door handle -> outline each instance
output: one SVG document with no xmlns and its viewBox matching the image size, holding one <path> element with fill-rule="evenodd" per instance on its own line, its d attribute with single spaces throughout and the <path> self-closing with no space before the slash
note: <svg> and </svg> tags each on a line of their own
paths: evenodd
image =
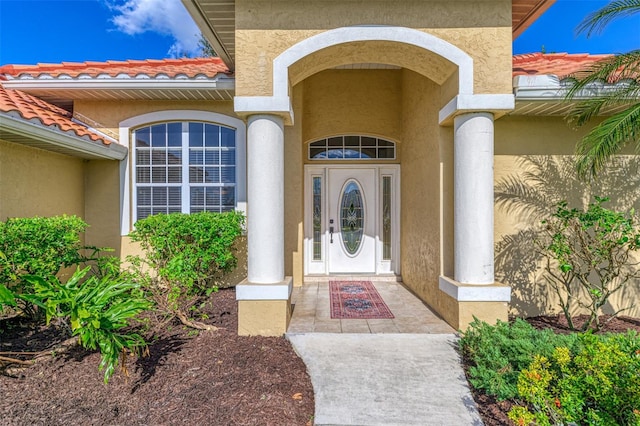
<svg viewBox="0 0 640 426">
<path fill-rule="evenodd" d="M 333 237 L 334 227 L 332 226 L 329 227 L 330 237 L 330 243 L 333 243 Z"/>
</svg>

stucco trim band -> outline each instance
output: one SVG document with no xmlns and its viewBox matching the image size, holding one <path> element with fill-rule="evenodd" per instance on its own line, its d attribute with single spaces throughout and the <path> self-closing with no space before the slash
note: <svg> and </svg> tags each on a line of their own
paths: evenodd
<svg viewBox="0 0 640 426">
<path fill-rule="evenodd" d="M 439 125 L 449 125 L 453 124 L 453 118 L 457 115 L 473 112 L 489 112 L 493 113 L 495 118 L 505 114 L 515 108 L 515 100 L 514 95 L 508 94 L 480 94 L 474 95 L 458 94 L 442 108 L 439 113 Z"/>
<path fill-rule="evenodd" d="M 510 302 L 511 298 L 511 287 L 502 284 L 480 285 L 466 285 L 444 276 L 439 276 L 439 289 L 457 301 L 462 302 Z"/>
<path fill-rule="evenodd" d="M 247 96 L 235 97 L 234 106 L 236 113 L 243 115 L 270 113 L 285 116 L 286 124 L 293 124 L 293 113 L 289 96 L 289 67 L 303 58 L 323 49 L 333 46 L 352 42 L 373 41 L 388 41 L 411 45 L 434 53 L 448 60 L 458 67 L 458 94 L 473 96 L 473 59 L 461 49 L 450 43 L 430 34 L 410 28 L 390 26 L 353 26 L 339 28 L 327 31 L 308 38 L 290 47 L 273 60 L 273 83 L 272 96 Z M 467 102 L 473 105 L 484 105 L 484 94 L 474 102 L 475 98 Z M 505 108 L 501 102 L 500 107 L 491 110 L 513 109 L 513 95 L 502 95 L 511 97 L 511 103 Z M 488 107 L 484 106 L 481 110 L 485 111 Z"/>
<path fill-rule="evenodd" d="M 283 97 L 288 95 L 288 70 L 291 65 L 303 58 L 317 51 L 333 46 L 352 42 L 371 41 L 389 41 L 412 45 L 434 53 L 448 60 L 459 67 L 459 93 L 468 94 L 473 94 L 473 60 L 468 54 L 454 45 L 430 34 L 410 28 L 391 26 L 350 26 L 327 31 L 308 38 L 290 47 L 273 60 L 273 97 Z"/>
<path fill-rule="evenodd" d="M 292 277 L 288 276 L 282 281 L 278 283 L 263 284 L 261 283 L 251 283 L 246 279 L 236 286 L 236 301 L 251 300 L 289 300 L 292 291 L 293 281 Z"/>
</svg>

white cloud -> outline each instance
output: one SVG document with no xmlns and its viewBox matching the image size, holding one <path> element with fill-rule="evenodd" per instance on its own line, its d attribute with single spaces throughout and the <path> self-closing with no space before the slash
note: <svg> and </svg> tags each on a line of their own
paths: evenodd
<svg viewBox="0 0 640 426">
<path fill-rule="evenodd" d="M 167 53 L 174 57 L 181 56 L 185 53 L 192 56 L 200 54 L 200 49 L 198 45 L 200 32 L 180 0 L 129 0 L 123 1 L 107 0 L 107 6 L 117 14 L 111 19 L 118 30 L 130 35 L 140 34 L 149 31 L 171 36 L 175 40 Z"/>
</svg>

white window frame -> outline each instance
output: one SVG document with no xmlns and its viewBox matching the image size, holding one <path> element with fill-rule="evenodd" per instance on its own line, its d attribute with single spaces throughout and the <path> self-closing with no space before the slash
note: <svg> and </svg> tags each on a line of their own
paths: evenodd
<svg viewBox="0 0 640 426">
<path fill-rule="evenodd" d="M 128 157 L 120 162 L 120 190 L 121 210 L 120 224 L 122 236 L 128 235 L 131 231 L 136 218 L 135 207 L 135 187 L 133 167 L 135 151 L 132 140 L 133 131 L 138 128 L 166 122 L 203 122 L 209 124 L 218 124 L 235 129 L 236 147 L 236 203 L 235 210 L 243 212 L 246 216 L 247 207 L 246 186 L 246 126 L 244 122 L 237 118 L 213 112 L 194 110 L 169 110 L 144 114 L 130 118 L 119 123 L 120 144 L 130 148 Z"/>
</svg>

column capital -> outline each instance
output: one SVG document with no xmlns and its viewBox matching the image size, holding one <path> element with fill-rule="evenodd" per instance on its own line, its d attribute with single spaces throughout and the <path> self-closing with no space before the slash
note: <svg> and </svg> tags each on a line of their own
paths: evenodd
<svg viewBox="0 0 640 426">
<path fill-rule="evenodd" d="M 237 115 L 246 119 L 252 115 L 275 115 L 281 117 L 286 125 L 294 125 L 294 115 L 293 110 L 289 96 L 280 97 L 272 96 L 236 96 L 234 99 L 234 109 Z"/>
<path fill-rule="evenodd" d="M 484 112 L 493 114 L 494 119 L 507 113 L 515 108 L 515 97 L 511 94 L 458 94 L 439 111 L 439 124 L 445 126 L 451 126 L 456 116 L 469 113 Z"/>
</svg>

